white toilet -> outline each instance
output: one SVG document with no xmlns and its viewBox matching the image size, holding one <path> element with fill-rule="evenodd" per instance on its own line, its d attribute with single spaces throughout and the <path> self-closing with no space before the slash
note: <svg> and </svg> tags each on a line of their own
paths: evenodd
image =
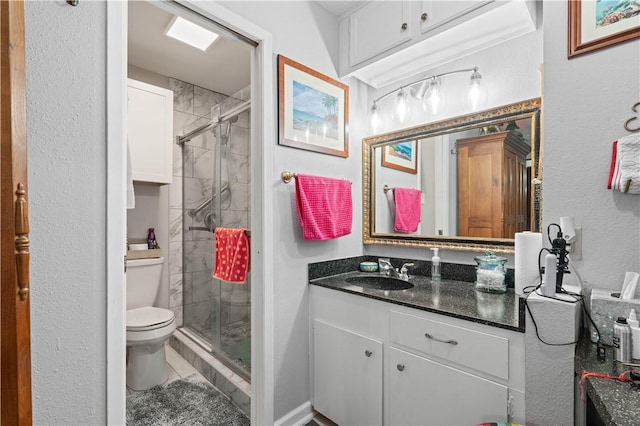
<svg viewBox="0 0 640 426">
<path fill-rule="evenodd" d="M 162 383 L 167 379 L 165 367 L 165 342 L 172 335 L 176 328 L 174 313 L 167 309 L 153 307 L 160 285 L 164 258 L 158 258 L 127 260 L 126 339 L 126 345 L 128 349 L 127 376 L 126 381 L 129 388 L 136 390 L 145 390 Z"/>
</svg>

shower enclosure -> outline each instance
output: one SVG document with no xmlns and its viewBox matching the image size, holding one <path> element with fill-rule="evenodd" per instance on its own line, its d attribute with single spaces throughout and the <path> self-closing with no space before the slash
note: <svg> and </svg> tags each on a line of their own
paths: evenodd
<svg viewBox="0 0 640 426">
<path fill-rule="evenodd" d="M 183 298 L 183 331 L 246 380 L 250 380 L 251 356 L 250 309 L 251 273 L 244 284 L 229 283 L 213 278 L 214 260 L 214 233 L 215 227 L 251 229 L 250 219 L 250 89 L 246 88 L 232 96 L 226 98 L 212 109 L 212 119 L 181 137 L 178 144 L 182 146 L 183 186 L 182 192 L 183 240 L 182 294 Z"/>
</svg>

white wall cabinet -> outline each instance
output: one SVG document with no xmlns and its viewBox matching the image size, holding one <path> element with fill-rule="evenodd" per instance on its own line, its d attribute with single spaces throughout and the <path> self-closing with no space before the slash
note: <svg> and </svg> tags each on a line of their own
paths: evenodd
<svg viewBox="0 0 640 426">
<path fill-rule="evenodd" d="M 368 3 L 366 7 L 360 8 L 349 16 L 349 38 L 350 54 L 349 58 L 350 66 L 355 66 L 377 55 L 411 40 L 414 26 L 409 24 L 411 17 L 411 3 L 407 1 L 380 1 Z"/>
<path fill-rule="evenodd" d="M 448 1 L 443 1 L 423 0 L 420 16 L 420 23 L 421 33 L 426 33 L 433 30 L 454 20 L 463 17 L 477 9 L 486 5 L 495 0 Z"/>
<path fill-rule="evenodd" d="M 310 285 L 310 310 L 312 329 L 312 403 L 315 409 L 339 424 L 428 425 L 453 425 L 511 421 L 524 424 L 524 334 L 388 303 L 317 286 Z M 363 363 L 365 347 L 376 344 L 376 354 L 382 353 L 382 358 Z M 382 383 L 382 422 L 377 411 L 371 412 L 379 399 L 378 383 Z M 344 415 L 346 408 L 351 408 L 353 412 Z"/>
<path fill-rule="evenodd" d="M 409 0 L 384 0 L 368 2 L 341 18 L 339 24 L 340 49 L 339 54 L 339 77 L 353 76 L 375 88 L 380 88 L 470 54 L 520 36 L 536 30 L 536 3 L 530 0 L 518 1 L 472 0 L 457 1 Z"/>
<path fill-rule="evenodd" d="M 382 373 L 383 347 L 381 342 L 357 334 L 341 328 L 332 326 L 321 321 L 313 321 L 314 363 L 313 406 L 340 425 L 382 425 Z"/>
<path fill-rule="evenodd" d="M 128 79 L 127 95 L 128 99 L 128 140 L 131 159 L 133 181 L 167 184 L 172 183 L 173 101 L 173 92 L 169 90 L 134 80 Z"/>
</svg>

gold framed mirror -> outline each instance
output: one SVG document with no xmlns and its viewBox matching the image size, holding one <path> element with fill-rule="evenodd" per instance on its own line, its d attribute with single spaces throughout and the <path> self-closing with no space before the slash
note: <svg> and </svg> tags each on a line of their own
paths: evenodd
<svg viewBox="0 0 640 426">
<path fill-rule="evenodd" d="M 540 233 L 542 221 L 541 205 L 542 201 L 540 121 L 541 99 L 535 98 L 488 110 L 378 135 L 363 139 L 363 243 L 421 247 L 438 247 L 449 250 L 482 251 L 489 250 L 500 253 L 513 253 L 515 233 L 527 230 Z M 413 233 L 403 229 L 399 232 L 395 221 L 397 205 L 394 194 L 396 188 L 420 190 L 420 201 L 414 200 L 413 206 L 420 216 L 419 223 Z"/>
</svg>

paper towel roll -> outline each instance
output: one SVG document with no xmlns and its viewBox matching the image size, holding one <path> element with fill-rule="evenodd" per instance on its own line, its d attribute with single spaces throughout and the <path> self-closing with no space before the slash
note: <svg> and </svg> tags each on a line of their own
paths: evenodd
<svg viewBox="0 0 640 426">
<path fill-rule="evenodd" d="M 515 288 L 516 294 L 523 295 L 523 288 L 539 284 L 538 256 L 542 248 L 543 238 L 541 233 L 534 233 L 527 231 L 515 234 Z"/>
</svg>

